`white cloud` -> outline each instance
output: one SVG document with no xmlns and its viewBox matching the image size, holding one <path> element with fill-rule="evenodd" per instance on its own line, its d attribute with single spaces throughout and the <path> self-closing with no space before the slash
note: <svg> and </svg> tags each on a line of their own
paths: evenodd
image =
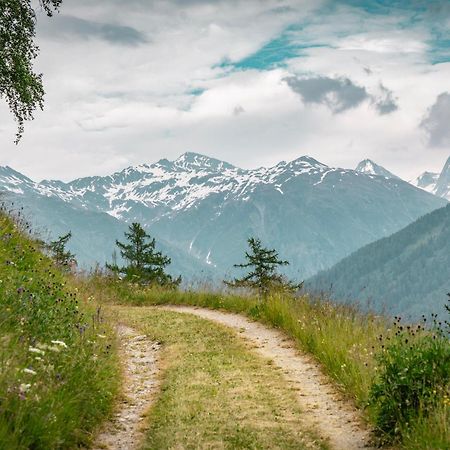
<svg viewBox="0 0 450 450">
<path fill-rule="evenodd" d="M 440 147 L 450 148 L 450 92 L 442 92 L 437 98 L 434 104 L 429 109 L 426 116 L 421 123 L 422 128 L 427 132 L 430 145 Z"/>
<path fill-rule="evenodd" d="M 70 178 L 92 174 L 106 174 L 128 165 L 154 161 L 163 157 L 173 158 L 187 150 L 198 151 L 248 168 L 308 154 L 332 165 L 351 166 L 368 156 L 408 179 L 425 169 L 438 170 L 448 155 L 448 148 L 430 148 L 419 125 L 439 94 L 449 89 L 450 63 L 431 65 L 427 60 L 430 33 L 423 24 L 399 29 L 400 16 L 374 16 L 354 8 L 337 6 L 331 16 L 319 11 L 322 2 L 290 0 L 206 1 L 118 1 L 64 0 L 61 15 L 50 19 L 39 17 L 41 55 L 38 62 L 47 90 L 45 112 L 37 113 L 35 122 L 26 125 L 25 135 L 18 149 L 13 144 L 15 126 L 5 106 L 0 106 L 0 164 L 8 164 L 34 178 Z M 285 77 L 347 79 L 366 92 L 368 101 L 357 102 L 337 114 L 313 102 L 302 102 L 284 81 Z M 220 65 L 223 60 L 237 61 L 254 53 L 292 24 L 302 24 L 289 31 L 293 41 L 302 44 L 323 44 L 328 46 L 303 49 L 301 57 L 290 61 L 282 68 L 236 72 Z M 68 17 L 72 18 L 70 35 L 60 27 Z M 123 46 L 120 40 L 124 36 L 136 45 Z"/>
</svg>

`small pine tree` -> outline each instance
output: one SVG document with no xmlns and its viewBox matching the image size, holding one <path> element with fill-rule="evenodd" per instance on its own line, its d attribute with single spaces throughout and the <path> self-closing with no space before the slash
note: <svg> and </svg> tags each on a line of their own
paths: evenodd
<svg viewBox="0 0 450 450">
<path fill-rule="evenodd" d="M 72 235 L 70 231 L 67 234 L 59 237 L 55 241 L 51 241 L 47 247 L 50 252 L 52 258 L 58 266 L 68 268 L 73 264 L 76 263 L 75 255 L 65 248 Z"/>
<path fill-rule="evenodd" d="M 181 277 L 174 279 L 165 272 L 165 267 L 171 263 L 171 259 L 155 249 L 156 240 L 148 235 L 139 223 L 132 223 L 129 227 L 129 232 L 124 233 L 128 243 L 123 243 L 117 240 L 116 243 L 124 260 L 128 262 L 127 266 L 119 267 L 115 262 L 106 265 L 108 269 L 117 274 L 123 274 L 125 280 L 135 282 L 142 285 L 155 284 L 163 286 L 177 286 L 181 281 Z"/>
<path fill-rule="evenodd" d="M 268 249 L 263 247 L 260 239 L 251 237 L 247 240 L 250 250 L 245 253 L 246 263 L 233 265 L 237 268 L 253 268 L 248 274 L 241 278 L 235 278 L 232 282 L 225 281 L 225 284 L 233 288 L 246 287 L 257 290 L 260 298 L 266 298 L 272 288 L 292 292 L 301 289 L 303 283 L 295 284 L 276 272 L 277 267 L 282 266 L 289 265 L 289 261 L 280 260 L 277 251 L 273 249 Z"/>
</svg>

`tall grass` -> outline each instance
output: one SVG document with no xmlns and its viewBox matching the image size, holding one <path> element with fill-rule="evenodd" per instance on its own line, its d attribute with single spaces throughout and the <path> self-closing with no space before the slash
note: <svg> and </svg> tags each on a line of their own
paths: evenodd
<svg viewBox="0 0 450 450">
<path fill-rule="evenodd" d="M 373 402 L 369 406 L 369 399 L 374 385 L 382 380 L 387 367 L 380 356 L 386 353 L 386 338 L 394 334 L 396 326 L 389 318 L 359 311 L 356 306 L 336 304 L 326 299 L 318 299 L 305 295 L 298 298 L 275 294 L 262 303 L 256 296 L 204 291 L 169 291 L 156 288 L 145 288 L 121 283 L 112 279 L 95 276 L 84 282 L 84 288 L 96 293 L 101 301 L 137 305 L 152 305 L 169 304 L 190 305 L 241 313 L 274 327 L 281 329 L 297 343 L 298 347 L 314 355 L 344 394 L 366 412 L 367 421 L 372 423 L 379 435 L 386 439 L 386 433 L 378 427 L 379 405 Z M 438 381 L 440 392 L 446 394 L 435 403 L 426 407 L 419 406 L 413 420 L 403 423 L 391 437 L 390 442 L 394 441 L 407 448 L 446 448 L 443 443 L 449 442 L 450 419 L 449 408 L 449 378 L 441 377 Z M 446 336 L 442 336 L 442 354 L 448 355 L 450 345 Z M 439 364 L 441 369 L 447 363 L 431 357 L 422 364 Z M 390 382 L 401 384 L 402 373 L 398 373 Z M 408 388 L 419 391 L 419 397 L 423 385 L 419 382 Z M 412 359 L 406 359 L 403 364 L 411 363 Z M 401 409 L 403 404 L 398 403 L 397 407 Z M 428 446 L 428 442 L 433 442 L 432 446 Z M 429 382 L 424 378 L 423 383 Z"/>
<path fill-rule="evenodd" d="M 99 310 L 93 305 L 87 305 L 65 275 L 58 270 L 49 258 L 42 254 L 39 244 L 25 235 L 15 222 L 0 212 L 0 444 L 8 450 L 21 449 L 47 449 L 72 448 L 89 443 L 93 429 L 111 410 L 114 396 L 117 389 L 117 366 L 112 335 Z"/>
</svg>

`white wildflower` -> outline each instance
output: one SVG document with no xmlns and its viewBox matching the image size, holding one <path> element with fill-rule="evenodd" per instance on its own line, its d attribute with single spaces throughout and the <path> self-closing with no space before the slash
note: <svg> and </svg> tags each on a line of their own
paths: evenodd
<svg viewBox="0 0 450 450">
<path fill-rule="evenodd" d="M 31 384 L 27 384 L 23 383 L 21 385 L 20 383 L 19 390 L 22 394 L 23 393 L 27 392 L 31 387 Z"/>
<path fill-rule="evenodd" d="M 23 372 L 28 374 L 35 375 L 38 373 L 33 370 L 28 368 L 25 368 L 24 367 Z"/>
<path fill-rule="evenodd" d="M 44 355 L 45 355 L 45 352 L 42 350 L 38 348 L 30 346 L 29 349 L 30 352 L 33 353 Z"/>
<path fill-rule="evenodd" d="M 68 347 L 63 341 L 59 340 L 52 340 L 51 343 L 66 348 Z"/>
<path fill-rule="evenodd" d="M 102 339 L 106 339 L 107 337 L 105 335 L 99 334 L 97 336 Z"/>
<path fill-rule="evenodd" d="M 54 346 L 48 346 L 48 350 L 55 352 L 60 352 L 61 350 L 61 348 L 56 345 L 52 345 Z"/>
</svg>

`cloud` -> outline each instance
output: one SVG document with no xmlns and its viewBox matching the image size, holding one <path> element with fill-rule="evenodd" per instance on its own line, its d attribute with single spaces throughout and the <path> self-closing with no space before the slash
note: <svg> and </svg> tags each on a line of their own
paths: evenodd
<svg viewBox="0 0 450 450">
<path fill-rule="evenodd" d="M 339 113 L 352 108 L 356 107 L 369 97 L 365 88 L 355 85 L 352 81 L 347 78 L 331 78 L 327 77 L 299 78 L 295 76 L 291 76 L 284 79 L 292 90 L 300 95 L 305 103 L 315 103 L 324 104 L 328 107 L 335 113 Z"/>
<path fill-rule="evenodd" d="M 147 36 L 133 27 L 109 23 L 102 23 L 67 15 L 60 15 L 57 21 L 50 22 L 49 27 L 45 29 L 46 34 L 57 39 L 63 37 L 71 37 L 75 36 L 81 39 L 99 39 L 108 42 L 112 44 L 128 46 L 137 46 L 148 42 Z"/>
<path fill-rule="evenodd" d="M 393 92 L 380 83 L 378 87 L 379 95 L 370 94 L 365 87 L 359 86 L 348 78 L 343 77 L 339 78 L 334 78 L 323 76 L 319 76 L 307 78 L 303 78 L 295 76 L 285 77 L 285 80 L 291 89 L 302 97 L 305 104 L 312 103 L 324 104 L 334 113 L 340 113 L 358 106 L 366 100 L 370 100 L 379 114 L 382 115 L 389 114 L 397 110 L 398 106 L 395 98 Z M 366 68 L 362 67 L 363 71 L 367 72 Z"/>
<path fill-rule="evenodd" d="M 233 114 L 234 116 L 238 116 L 246 111 L 245 110 L 241 105 L 236 105 L 233 110 Z"/>
<path fill-rule="evenodd" d="M 437 98 L 434 104 L 429 108 L 425 118 L 421 121 L 421 126 L 426 132 L 428 134 L 429 144 L 435 147 L 446 147 L 450 146 L 450 92 L 442 92 Z"/>
<path fill-rule="evenodd" d="M 398 109 L 397 99 L 394 96 L 393 92 L 385 87 L 381 82 L 379 86 L 381 94 L 378 98 L 374 98 L 374 104 L 380 115 L 390 114 Z"/>
<path fill-rule="evenodd" d="M 406 178 L 412 178 L 424 170 L 439 170 L 448 154 L 448 147 L 435 148 L 431 153 L 420 124 L 428 108 L 442 92 L 448 91 L 450 63 L 430 64 L 429 52 L 438 46 L 439 35 L 431 31 L 439 20 L 446 21 L 441 11 L 434 17 L 424 16 L 420 10 L 396 10 L 391 14 L 374 14 L 364 9 L 351 6 L 356 0 L 346 2 L 314 0 L 159 0 L 64 0 L 61 12 L 49 20 L 44 14 L 37 17 L 37 37 L 41 52 L 35 66 L 44 76 L 46 95 L 45 108 L 28 127 L 18 150 L 14 145 L 15 125 L 5 105 L 0 104 L 0 165 L 7 164 L 34 178 L 61 178 L 65 180 L 84 175 L 105 174 L 128 165 L 176 157 L 188 149 L 230 161 L 239 166 L 250 167 L 270 164 L 308 154 L 331 165 L 354 167 L 359 160 L 369 157 Z M 286 82 L 285 77 L 294 80 L 315 79 L 315 85 L 299 84 L 308 102 Z M 448 29 L 442 21 L 439 30 Z"/>
</svg>

